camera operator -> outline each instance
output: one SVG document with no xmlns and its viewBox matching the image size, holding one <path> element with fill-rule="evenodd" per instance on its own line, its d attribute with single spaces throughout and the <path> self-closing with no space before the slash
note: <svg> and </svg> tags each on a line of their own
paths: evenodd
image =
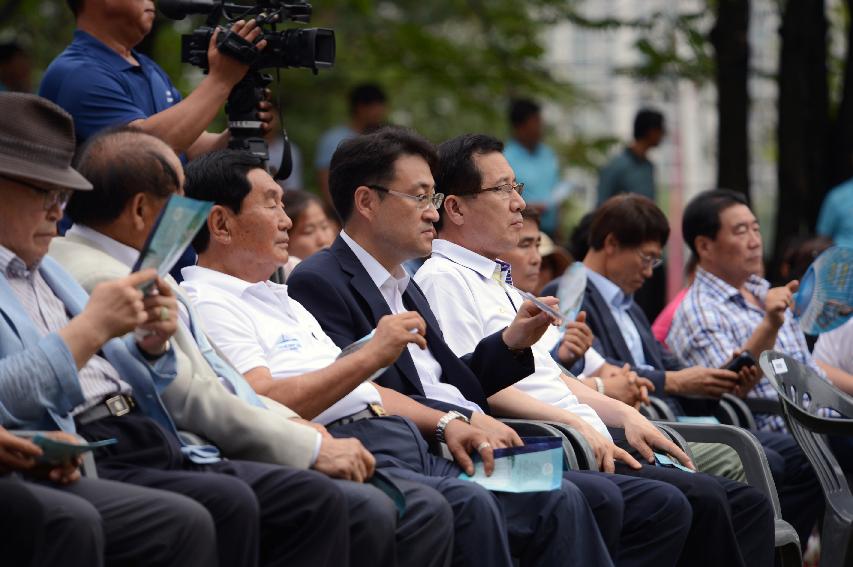
<svg viewBox="0 0 853 567">
<path fill-rule="evenodd" d="M 79 144 L 100 130 L 113 125 L 130 124 L 165 141 L 178 153 L 190 160 L 197 156 L 227 146 L 229 131 L 216 134 L 204 131 L 226 102 L 231 89 L 245 76 L 249 66 L 219 52 L 215 45 L 217 34 L 212 37 L 208 49 L 209 72 L 194 91 L 184 100 L 165 72 L 152 60 L 133 49 L 150 33 L 155 17 L 154 0 L 66 0 L 75 16 L 77 26 L 72 43 L 48 67 L 40 87 L 40 94 L 58 104 L 72 115 Z M 236 22 L 231 29 L 249 42 L 255 42 L 261 33 L 254 20 Z M 258 118 L 267 132 L 272 117 L 269 102 L 259 102 Z M 263 50 L 266 40 L 256 43 L 256 49 Z"/>
</svg>

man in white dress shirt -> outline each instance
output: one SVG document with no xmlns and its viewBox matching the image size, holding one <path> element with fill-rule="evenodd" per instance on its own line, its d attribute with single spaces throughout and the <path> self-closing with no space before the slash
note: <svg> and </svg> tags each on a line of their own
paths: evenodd
<svg viewBox="0 0 853 567">
<path fill-rule="evenodd" d="M 453 528 L 453 565 L 510 565 L 510 540 L 527 548 L 518 552 L 524 564 L 549 565 L 565 561 L 564 546 L 569 537 L 583 559 L 609 564 L 607 552 L 594 525 L 588 505 L 577 489 L 499 497 L 477 485 L 456 478 L 462 470 L 474 473 L 469 453 L 479 451 L 490 470 L 493 466 L 492 445 L 499 446 L 502 440 L 446 413 L 427 407 L 396 391 L 368 381 L 373 374 L 394 363 L 402 350 L 411 343 L 417 351 L 426 348 L 424 320 L 416 313 L 406 311 L 381 318 L 371 339 L 355 352 L 339 358 L 341 352 L 310 313 L 288 295 L 288 286 L 267 281 L 270 274 L 288 260 L 287 241 L 291 221 L 283 210 L 282 191 L 255 156 L 234 151 L 218 151 L 198 159 L 187 168 L 187 195 L 215 202 L 207 223 L 194 242 L 200 265 L 183 269 L 183 285 L 206 324 L 212 340 L 245 376 L 258 392 L 288 405 L 303 416 L 324 425 L 332 436 L 354 436 L 375 455 L 377 471 L 434 488 L 445 498 L 454 511 L 422 522 L 420 531 L 409 534 L 429 557 L 442 555 L 432 540 L 436 529 Z M 426 440 L 445 442 L 459 465 L 428 453 Z M 505 511 L 512 496 L 528 505 L 529 512 Z"/>
<path fill-rule="evenodd" d="M 502 142 L 486 135 L 464 135 L 448 141 L 439 146 L 440 162 L 436 182 L 447 193 L 438 225 L 439 239 L 433 241 L 433 255 L 420 269 L 415 278 L 427 297 L 451 348 L 458 353 L 466 352 L 483 337 L 506 324 L 523 300 L 512 284 L 507 264 L 498 257 L 516 246 L 523 223 L 521 213 L 525 206 L 514 172 L 502 154 Z M 512 387 L 491 396 L 488 402 L 493 412 L 515 417 L 556 420 L 577 428 L 590 442 L 600 459 L 625 453 L 614 444 L 599 414 L 610 426 L 625 429 L 622 445 L 654 464 L 653 450 L 668 452 L 690 467 L 690 460 L 635 409 L 583 386 L 565 374 L 550 356 L 550 348 L 559 338 L 554 327 L 533 348 L 536 371 Z M 757 491 L 742 484 L 714 477 L 646 465 L 641 468 L 626 455 L 618 467 L 619 473 L 667 482 L 684 492 L 694 509 L 692 527 L 680 561 L 691 564 L 752 564 L 772 557 L 772 519 L 768 514 L 765 522 L 753 525 L 755 511 L 767 512 L 769 505 Z M 650 504 L 623 488 L 626 505 L 626 529 L 636 529 Z M 605 477 L 622 487 L 625 480 L 621 474 Z M 600 469 L 613 472 L 614 464 L 599 460 Z"/>
</svg>

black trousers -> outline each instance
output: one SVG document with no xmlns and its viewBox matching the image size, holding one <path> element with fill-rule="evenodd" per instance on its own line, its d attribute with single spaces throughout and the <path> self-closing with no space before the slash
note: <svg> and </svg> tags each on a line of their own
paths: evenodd
<svg viewBox="0 0 853 567">
<path fill-rule="evenodd" d="M 679 564 L 685 566 L 733 566 L 752 567 L 773 565 L 775 548 L 775 530 L 772 506 L 768 499 L 757 490 L 745 484 L 723 478 L 701 473 L 690 473 L 672 468 L 658 467 L 646 464 L 639 470 L 634 470 L 623 463 L 617 462 L 616 469 L 618 473 L 666 482 L 678 488 L 688 500 L 693 510 L 693 519 Z M 624 438 L 624 430 L 610 429 L 615 442 L 641 462 L 645 462 L 639 454 Z"/>
<path fill-rule="evenodd" d="M 8 511 L 3 520 L 9 520 L 9 525 L 3 525 L 3 564 L 41 566 L 98 567 L 106 564 L 125 567 L 206 567 L 216 562 L 214 525 L 210 514 L 198 503 L 181 495 L 102 479 L 83 478 L 69 485 L 61 486 L 50 482 L 0 480 L 0 499 Z M 31 524 L 35 513 L 41 518 L 37 525 Z M 18 505 L 26 502 L 26 509 L 18 509 Z M 8 491 L 13 488 L 17 497 Z M 35 540 L 35 548 L 29 545 Z"/>
<path fill-rule="evenodd" d="M 93 440 L 116 437 L 118 444 L 97 451 L 96 460 L 99 475 L 104 478 L 183 494 L 202 504 L 213 518 L 220 566 L 244 567 L 257 565 L 282 566 L 286 565 L 329 566 L 349 565 L 349 513 L 344 494 L 332 480 L 319 473 L 253 462 L 225 460 L 211 465 L 197 465 L 185 459 L 176 440 L 150 419 L 136 414 L 119 417 L 108 417 L 77 428 L 85 439 Z"/>
<path fill-rule="evenodd" d="M 779 497 L 783 518 L 795 528 L 800 538 L 802 548 L 805 549 L 808 538 L 819 517 L 823 515 L 825 503 L 816 474 L 810 463 L 792 435 L 786 433 L 759 431 L 752 431 L 761 443 L 764 448 Z"/>
<path fill-rule="evenodd" d="M 564 481 L 560 490 L 519 494 L 491 492 L 474 483 L 457 479 L 461 471 L 453 462 L 431 454 L 421 434 L 410 420 L 400 417 L 385 417 L 363 420 L 335 428 L 331 432 L 335 437 L 357 437 L 376 458 L 377 467 L 390 476 L 410 480 L 432 487 L 442 494 L 452 507 L 454 532 L 453 565 L 513 566 L 511 555 L 518 557 L 522 565 L 543 567 L 560 565 L 607 566 L 613 564 L 596 524 L 596 519 L 580 489 L 569 481 Z"/>
</svg>

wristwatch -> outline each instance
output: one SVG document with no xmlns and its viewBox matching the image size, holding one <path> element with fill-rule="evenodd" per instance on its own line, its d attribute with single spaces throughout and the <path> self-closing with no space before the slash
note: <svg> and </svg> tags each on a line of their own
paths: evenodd
<svg viewBox="0 0 853 567">
<path fill-rule="evenodd" d="M 470 423 L 470 419 L 463 414 L 455 410 L 451 410 L 442 416 L 439 420 L 435 429 L 435 439 L 440 443 L 445 443 L 445 429 L 450 422 L 456 419 L 460 419 L 466 423 Z"/>
</svg>

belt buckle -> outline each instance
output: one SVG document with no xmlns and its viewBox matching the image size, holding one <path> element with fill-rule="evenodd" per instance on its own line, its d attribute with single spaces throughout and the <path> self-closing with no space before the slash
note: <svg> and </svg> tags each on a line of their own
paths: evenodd
<svg viewBox="0 0 853 567">
<path fill-rule="evenodd" d="M 112 416 L 122 416 L 127 414 L 131 411 L 131 407 L 127 398 L 123 395 L 120 394 L 104 400 L 104 404 Z"/>
<path fill-rule="evenodd" d="M 374 416 L 379 417 L 383 417 L 389 415 L 386 411 L 383 406 L 377 403 L 371 403 L 367 405 L 369 409 Z"/>
</svg>

